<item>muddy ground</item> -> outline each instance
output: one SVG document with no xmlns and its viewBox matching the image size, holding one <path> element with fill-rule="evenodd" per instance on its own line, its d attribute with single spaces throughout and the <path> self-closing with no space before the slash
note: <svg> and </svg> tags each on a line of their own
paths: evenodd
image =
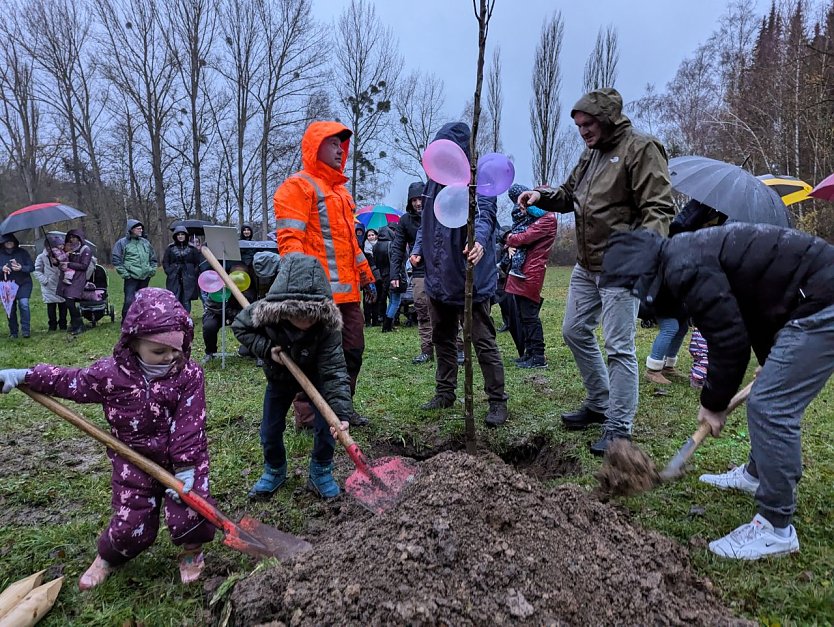
<svg viewBox="0 0 834 627">
<path fill-rule="evenodd" d="M 412 624 L 519 624 L 544 625 L 623 624 L 749 624 L 730 615 L 712 593 L 712 583 L 693 574 L 686 549 L 666 537 L 631 525 L 624 513 L 575 485 L 550 489 L 491 454 L 474 457 L 450 450 L 421 463 L 422 473 L 396 508 L 377 516 L 355 514 L 351 501 L 333 507 L 337 515 L 311 531 L 314 549 L 290 562 L 259 572 L 238 583 L 231 597 L 234 625 Z"/>
</svg>

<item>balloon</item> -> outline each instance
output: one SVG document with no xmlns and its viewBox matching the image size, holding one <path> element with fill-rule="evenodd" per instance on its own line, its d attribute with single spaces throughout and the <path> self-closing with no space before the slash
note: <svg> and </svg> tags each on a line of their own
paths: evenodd
<svg viewBox="0 0 834 627">
<path fill-rule="evenodd" d="M 200 274 L 198 278 L 198 286 L 204 291 L 210 293 L 216 292 L 222 289 L 224 285 L 222 278 L 213 270 L 207 270 Z"/>
<path fill-rule="evenodd" d="M 251 283 L 251 279 L 248 273 L 238 270 L 239 271 L 234 271 L 229 275 L 235 285 L 242 291 L 244 291 L 249 287 Z"/>
<path fill-rule="evenodd" d="M 220 303 L 226 301 L 228 301 L 231 294 L 231 290 L 226 287 L 222 287 L 224 288 L 211 293 L 210 292 L 208 296 L 212 301 Z"/>
<path fill-rule="evenodd" d="M 468 219 L 469 209 L 469 189 L 467 185 L 445 186 L 437 195 L 434 201 L 434 214 L 438 221 L 444 226 L 451 228 L 457 228 L 466 224 Z"/>
<path fill-rule="evenodd" d="M 497 196 L 509 190 L 513 182 L 515 173 L 513 163 L 504 155 L 500 153 L 488 153 L 479 158 L 477 168 L 477 192 L 482 195 L 489 196 Z"/>
<path fill-rule="evenodd" d="M 471 180 L 470 164 L 462 148 L 452 141 L 445 139 L 440 139 L 429 144 L 423 154 L 422 164 L 429 178 L 443 185 L 468 185 Z"/>
</svg>

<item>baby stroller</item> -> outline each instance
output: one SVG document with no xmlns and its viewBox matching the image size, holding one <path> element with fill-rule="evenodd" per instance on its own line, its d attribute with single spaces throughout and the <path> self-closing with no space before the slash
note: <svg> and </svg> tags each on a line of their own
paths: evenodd
<svg viewBox="0 0 834 627">
<path fill-rule="evenodd" d="M 88 281 L 83 292 L 82 299 L 78 301 L 78 306 L 82 317 L 88 320 L 93 328 L 105 316 L 109 316 L 111 321 L 115 321 L 115 310 L 113 305 L 108 302 L 108 280 L 106 271 L 103 266 L 96 264 L 90 281 Z"/>
</svg>

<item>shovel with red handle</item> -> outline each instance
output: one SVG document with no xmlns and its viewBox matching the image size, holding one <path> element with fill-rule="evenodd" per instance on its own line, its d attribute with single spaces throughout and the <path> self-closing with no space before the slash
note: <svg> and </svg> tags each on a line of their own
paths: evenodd
<svg viewBox="0 0 834 627">
<path fill-rule="evenodd" d="M 113 436 L 90 423 L 50 396 L 32 390 L 22 383 L 18 388 L 33 399 L 117 453 L 158 481 L 167 488 L 173 489 L 184 503 L 224 533 L 224 544 L 234 549 L 256 557 L 276 557 L 280 559 L 286 559 L 300 552 L 311 549 L 311 545 L 301 538 L 266 525 L 255 519 L 245 515 L 239 522 L 235 523 L 204 498 L 192 491 L 183 493 L 183 484 L 164 468 L 141 455 Z"/>
<path fill-rule="evenodd" d="M 400 457 L 386 457 L 371 461 L 367 459 L 349 434 L 341 429 L 341 423 L 339 419 L 309 379 L 287 354 L 280 352 L 279 357 L 282 365 L 287 368 L 328 423 L 335 430 L 337 438 L 345 448 L 356 469 L 348 478 L 345 484 L 346 492 L 356 499 L 359 503 L 375 513 L 382 513 L 397 503 L 405 487 L 415 479 L 419 471 L 417 464 L 412 460 Z M 242 307 L 248 306 L 249 302 L 231 279 L 210 249 L 203 245 L 201 251 L 211 266 L 223 280 Z"/>
</svg>

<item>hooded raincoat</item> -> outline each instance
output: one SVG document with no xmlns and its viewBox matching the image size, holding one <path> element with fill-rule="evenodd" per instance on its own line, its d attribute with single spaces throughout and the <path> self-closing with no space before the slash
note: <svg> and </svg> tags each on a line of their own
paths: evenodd
<svg viewBox="0 0 834 627">
<path fill-rule="evenodd" d="M 134 237 L 130 230 L 143 223 L 131 218 L 127 223 L 125 236 L 117 241 L 112 250 L 112 263 L 119 274 L 122 278 L 141 280 L 148 279 L 156 273 L 158 263 L 155 251 L 148 239 L 144 237 Z"/>
<path fill-rule="evenodd" d="M 586 148 L 565 183 L 557 188 L 537 188 L 542 198 L 536 205 L 543 209 L 563 213 L 575 212 L 578 260 L 580 266 L 591 272 L 601 272 L 603 254 L 609 237 L 613 232 L 647 228 L 666 236 L 674 213 L 666 151 L 659 141 L 634 129 L 629 118 L 622 113 L 622 96 L 613 88 L 604 88 L 587 93 L 575 104 L 571 113 L 583 112 L 596 118 L 602 125 L 602 138 L 593 148 Z"/>
<path fill-rule="evenodd" d="M 425 288 L 429 297 L 450 305 L 464 306 L 466 272 L 466 259 L 463 252 L 467 242 L 467 227 L 451 229 L 442 225 L 434 216 L 434 201 L 443 186 L 430 179 L 425 188 L 421 225 L 413 253 L 422 257 L 425 267 Z M 473 302 L 480 302 L 492 298 L 497 288 L 497 273 L 495 251 L 495 240 L 497 225 L 497 213 L 496 198 L 478 195 L 475 222 L 475 240 L 484 248 L 484 256 L 474 268 Z M 438 132 L 434 139 L 446 139 L 456 142 L 469 158 L 469 147 L 470 129 L 465 123 L 446 123 Z"/>
<path fill-rule="evenodd" d="M 279 255 L 298 252 L 313 256 L 319 260 L 327 275 L 335 303 L 361 302 L 360 287 L 374 282 L 372 269 L 357 242 L 354 217 L 354 203 L 345 185 L 348 179 L 343 172 L 348 157 L 350 130 L 339 122 L 319 121 L 311 124 L 306 130 L 301 143 L 303 169 L 289 177 L 277 190 L 274 196 L 274 208 L 277 224 L 277 242 Z M 342 140 L 343 153 L 341 169 L 337 170 L 319 161 L 317 157 L 319 148 L 325 139 L 338 135 Z"/>
<path fill-rule="evenodd" d="M 158 288 L 147 288 L 139 291 L 122 324 L 121 336 L 111 356 L 99 360 L 86 368 L 69 368 L 44 364 L 38 365 L 28 372 L 25 381 L 33 390 L 77 402 L 102 404 L 112 435 L 139 453 L 172 472 L 191 467 L 195 469 L 194 491 L 204 497 L 209 496 L 209 460 L 206 433 L 206 408 L 203 370 L 190 357 L 194 323 L 169 291 Z M 113 516 L 108 528 L 100 537 L 98 543 L 99 555 L 114 565 L 127 561 L 152 544 L 158 532 L 160 507 L 164 504 L 166 522 L 175 544 L 207 542 L 214 536 L 214 528 L 194 511 L 166 496 L 164 486 L 113 451 L 107 450 L 113 469 L 111 480 Z M 148 380 L 131 345 L 138 338 L 168 331 L 183 332 L 182 358 L 164 376 Z"/>
</svg>

